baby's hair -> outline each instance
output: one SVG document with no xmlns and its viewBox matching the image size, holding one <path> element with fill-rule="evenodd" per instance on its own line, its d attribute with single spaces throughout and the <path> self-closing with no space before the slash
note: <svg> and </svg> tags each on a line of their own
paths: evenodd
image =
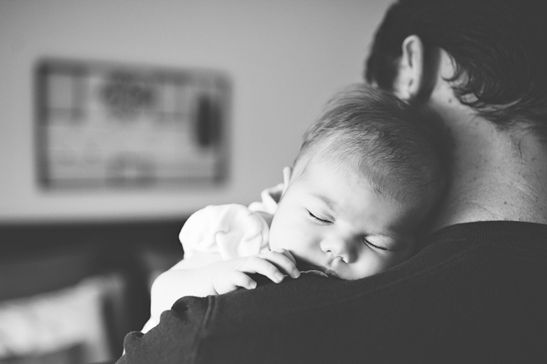
<svg viewBox="0 0 547 364">
<path fill-rule="evenodd" d="M 440 196 L 446 182 L 446 161 L 442 134 L 430 115 L 402 101 L 390 93 L 362 84 L 355 84 L 339 92 L 328 102 L 322 115 L 307 131 L 304 135 L 300 150 L 294 164 L 295 173 L 305 167 L 308 161 L 318 155 L 341 161 L 347 166 L 346 160 L 363 173 L 374 190 L 380 194 L 391 197 L 398 201 L 407 201 L 429 197 L 431 204 Z"/>
</svg>

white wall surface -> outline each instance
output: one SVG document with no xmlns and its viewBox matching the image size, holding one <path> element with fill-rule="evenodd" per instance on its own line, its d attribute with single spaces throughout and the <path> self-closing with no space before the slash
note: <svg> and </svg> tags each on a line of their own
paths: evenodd
<svg viewBox="0 0 547 364">
<path fill-rule="evenodd" d="M 247 203 L 258 197 L 261 189 L 280 181 L 282 167 L 290 163 L 298 147 L 301 134 L 319 112 L 323 104 L 336 89 L 361 79 L 362 67 L 374 31 L 390 1 L 386 0 L 64 0 L 0 0 L 0 222 L 57 220 L 158 218 L 183 215 L 207 204 L 233 202 Z M 36 182 L 34 147 L 33 68 L 37 60 L 45 56 L 133 63 L 172 67 L 194 67 L 220 69 L 231 77 L 233 90 L 230 123 L 231 155 L 229 178 L 223 185 L 216 187 L 183 186 L 161 190 L 42 190 Z"/>
</svg>

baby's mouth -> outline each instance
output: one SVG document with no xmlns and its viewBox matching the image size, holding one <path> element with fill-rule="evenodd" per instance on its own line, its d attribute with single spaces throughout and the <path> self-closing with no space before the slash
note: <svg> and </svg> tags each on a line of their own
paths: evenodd
<svg viewBox="0 0 547 364">
<path fill-rule="evenodd" d="M 338 277 L 336 273 L 332 270 L 321 266 L 316 265 L 307 261 L 297 258 L 296 257 L 296 261 L 297 267 L 301 273 L 314 273 L 319 274 L 324 276 L 337 277 Z"/>
<path fill-rule="evenodd" d="M 324 271 L 323 270 L 323 268 L 300 258 L 295 256 L 297 268 L 301 271 L 314 270 Z"/>
</svg>

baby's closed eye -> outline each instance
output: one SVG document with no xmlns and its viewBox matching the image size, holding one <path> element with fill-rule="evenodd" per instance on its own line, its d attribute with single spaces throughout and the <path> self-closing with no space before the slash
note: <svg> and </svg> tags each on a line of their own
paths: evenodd
<svg viewBox="0 0 547 364">
<path fill-rule="evenodd" d="M 329 217 L 323 215 L 317 212 L 312 212 L 312 210 L 308 209 L 306 209 L 307 212 L 309 217 L 313 220 L 319 223 L 327 224 L 331 224 L 333 219 Z"/>
<path fill-rule="evenodd" d="M 367 236 L 363 238 L 364 243 L 374 249 L 375 249 L 387 252 L 395 252 L 404 249 L 404 244 L 400 240 L 385 236 Z"/>
</svg>

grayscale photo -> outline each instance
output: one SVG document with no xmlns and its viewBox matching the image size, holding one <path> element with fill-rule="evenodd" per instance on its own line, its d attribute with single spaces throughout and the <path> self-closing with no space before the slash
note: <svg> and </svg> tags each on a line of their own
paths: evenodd
<svg viewBox="0 0 547 364">
<path fill-rule="evenodd" d="M 547 20 L 547 2 L 539 0 L 0 0 L 0 169 L 0 364 L 207 364 L 424 363 L 547 363 Z"/>
</svg>

